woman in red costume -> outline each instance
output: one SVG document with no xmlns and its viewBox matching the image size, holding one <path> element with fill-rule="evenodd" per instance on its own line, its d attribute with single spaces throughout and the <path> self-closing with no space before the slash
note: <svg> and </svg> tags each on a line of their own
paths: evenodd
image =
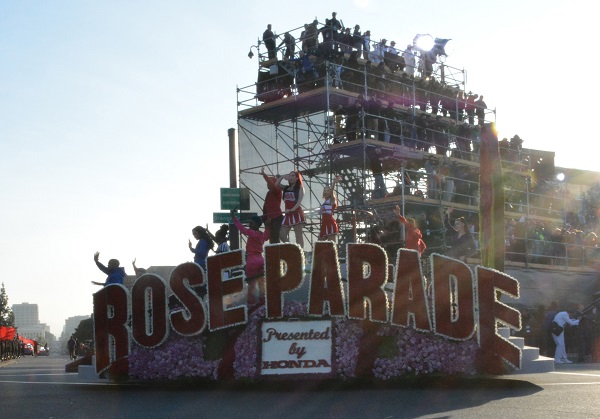
<svg viewBox="0 0 600 419">
<path fill-rule="evenodd" d="M 420 231 L 416 226 L 416 221 L 412 218 L 406 219 L 401 213 L 401 209 L 397 204 L 394 211 L 400 221 L 405 227 L 405 248 L 410 249 L 417 250 L 421 256 L 426 248 L 424 241 L 422 239 L 422 235 Z"/>
<path fill-rule="evenodd" d="M 326 186 L 323 190 L 323 198 L 325 199 L 321 207 L 321 225 L 319 237 L 320 240 L 324 240 L 335 241 L 335 238 L 339 230 L 337 223 L 334 217 L 334 213 L 338 205 L 334 190 L 335 186 L 342 177 L 336 176 L 331 186 Z"/>
<path fill-rule="evenodd" d="M 302 229 L 305 219 L 301 206 L 304 195 L 304 191 L 302 179 L 302 176 L 299 172 L 293 171 L 286 176 L 279 178 L 278 183 L 284 178 L 288 181 L 288 186 L 283 189 L 283 199 L 285 208 L 284 217 L 281 228 L 281 242 L 289 242 L 289 231 L 293 227 L 297 243 L 302 249 L 304 244 Z"/>
<path fill-rule="evenodd" d="M 259 231 L 262 224 L 262 218 L 256 215 L 251 218 L 247 228 L 232 214 L 233 223 L 243 235 L 247 236 L 246 249 L 246 263 L 244 268 L 248 285 L 248 305 L 255 305 L 261 300 L 264 295 L 264 267 L 263 248 L 264 244 L 269 238 L 269 230 L 267 229 L 263 232 Z"/>
</svg>

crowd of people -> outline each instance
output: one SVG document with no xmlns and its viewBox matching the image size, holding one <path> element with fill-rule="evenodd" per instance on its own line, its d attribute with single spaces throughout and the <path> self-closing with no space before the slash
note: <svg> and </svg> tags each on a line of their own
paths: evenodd
<svg viewBox="0 0 600 419">
<path fill-rule="evenodd" d="M 598 241 L 598 236 L 595 232 L 588 229 L 582 230 L 570 224 L 552 227 L 543 222 L 532 220 L 526 221 L 523 216 L 520 220 L 508 219 L 506 223 L 506 259 L 511 261 L 570 266 L 596 266 L 600 261 L 600 247 Z"/>
<path fill-rule="evenodd" d="M 413 40 L 413 44 L 408 44 L 405 50 L 397 49 L 395 41 L 388 42 L 385 38 L 376 41 L 369 30 L 362 32 L 360 25 L 356 24 L 353 28 L 344 26 L 343 21 L 338 19 L 336 12 L 332 12 L 331 17 L 325 19 L 325 24 L 320 24 L 317 19 L 303 25 L 298 42 L 288 30 L 281 36 L 273 32 L 272 24 L 268 24 L 262 36 L 262 40 L 267 50 L 267 56 L 269 60 L 276 59 L 279 51 L 283 60 L 290 60 L 310 55 L 321 56 L 328 58 L 355 52 L 357 56 L 376 65 L 383 63 L 388 67 L 394 69 L 401 67 L 406 70 L 407 74 L 413 75 L 418 71 L 425 77 L 429 77 L 432 73 L 434 63 L 439 55 L 446 55 L 444 48 L 449 39 L 435 39 L 433 47 L 424 51 L 417 42 L 420 37 L 431 35 L 417 35 Z M 296 53 L 297 43 L 299 47 Z"/>
<path fill-rule="evenodd" d="M 273 83 L 274 89 L 281 88 L 282 96 L 291 92 L 290 85 L 294 84 L 299 93 L 323 86 L 328 78 L 330 85 L 365 95 L 347 107 L 352 111 L 359 106 L 371 118 L 380 120 L 381 129 L 379 133 L 371 133 L 370 136 L 385 136 L 383 126 L 395 121 L 412 125 L 411 131 L 430 129 L 441 133 L 438 140 L 443 144 L 445 135 L 463 137 L 468 141 L 472 141 L 470 132 L 459 134 L 458 130 L 469 131 L 484 124 L 487 110 L 487 106 L 482 95 L 460 89 L 460 81 L 433 77 L 432 69 L 437 57 L 444 54 L 445 39 L 427 51 L 418 46 L 419 35 L 402 51 L 396 48 L 395 40 L 388 45 L 386 38 L 374 42 L 370 30 L 361 33 L 359 24 L 352 30 L 344 28 L 334 12 L 319 29 L 318 20 L 305 25 L 300 38 L 301 49 L 295 54 L 296 48 L 290 45 L 294 39 L 287 31 L 279 46 L 286 45 L 282 58 L 287 64 L 288 71 L 282 71 L 280 83 Z M 276 58 L 278 49 L 275 40 L 279 38 L 269 26 L 262 36 L 270 59 Z M 431 116 L 432 120 L 415 121 L 413 108 Z M 403 139 L 427 142 L 413 131 L 409 136 L 405 131 Z M 346 125 L 351 136 L 356 136 L 351 120 Z M 282 97 L 275 95 L 262 96 L 268 101 Z M 393 129 L 389 128 L 388 136 L 394 136 Z M 440 121 L 438 117 L 448 117 L 448 121 Z"/>
</svg>

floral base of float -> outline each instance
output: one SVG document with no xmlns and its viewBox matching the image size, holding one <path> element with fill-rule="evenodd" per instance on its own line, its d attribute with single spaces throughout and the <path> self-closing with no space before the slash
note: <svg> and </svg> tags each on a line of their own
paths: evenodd
<svg viewBox="0 0 600 419">
<path fill-rule="evenodd" d="M 478 266 L 473 271 L 463 262 L 436 254 L 430 256 L 431 278 L 423 277 L 418 252 L 400 248 L 390 279 L 387 256 L 383 248 L 372 244 L 351 244 L 347 245 L 346 288 L 341 275 L 335 245 L 331 242 L 316 242 L 310 274 L 305 278 L 303 273 L 304 259 L 302 250 L 292 243 L 265 246 L 265 304 L 248 308 L 245 304 L 227 307 L 223 300 L 244 291 L 244 277 L 227 277 L 222 273 L 243 266 L 243 250 L 208 257 L 206 271 L 194 263 L 184 263 L 174 269 L 168 281 L 154 274 L 145 274 L 137 279 L 131 290 L 119 285 L 105 287 L 94 295 L 94 326 L 97 372 L 138 380 L 173 380 L 185 378 L 204 378 L 214 380 L 266 380 L 274 378 L 375 378 L 385 380 L 425 374 L 501 374 L 505 363 L 519 368 L 521 364 L 521 350 L 497 334 L 498 322 L 517 330 L 521 327 L 520 313 L 497 300 L 500 293 L 516 299 L 519 295 L 518 281 L 504 273 Z M 286 301 L 286 294 L 299 288 L 305 280 L 310 281 L 306 301 Z M 194 288 L 207 286 L 208 297 L 206 303 L 199 298 Z M 169 308 L 169 294 L 178 301 L 177 308 Z M 384 288 L 389 281 L 394 284 L 390 298 Z"/>
</svg>

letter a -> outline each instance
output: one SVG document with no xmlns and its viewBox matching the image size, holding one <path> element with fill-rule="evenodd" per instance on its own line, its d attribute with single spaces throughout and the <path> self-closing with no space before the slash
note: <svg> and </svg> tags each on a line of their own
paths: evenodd
<svg viewBox="0 0 600 419">
<path fill-rule="evenodd" d="M 313 265 L 311 271 L 310 291 L 308 313 L 313 316 L 321 316 L 325 315 L 325 305 L 328 304 L 329 308 L 329 315 L 334 316 L 345 316 L 345 310 L 343 292 L 340 279 L 341 276 L 337 256 L 337 252 L 334 242 L 316 242 L 313 252 Z"/>
<path fill-rule="evenodd" d="M 426 286 L 425 279 L 421 272 L 420 257 L 418 251 L 406 249 L 400 249 L 398 252 L 395 283 L 394 295 L 392 303 L 392 324 L 402 326 L 409 326 L 409 317 L 414 315 L 414 324 L 415 328 L 420 330 L 431 331 L 431 323 L 429 318 L 427 301 L 425 292 Z"/>
</svg>

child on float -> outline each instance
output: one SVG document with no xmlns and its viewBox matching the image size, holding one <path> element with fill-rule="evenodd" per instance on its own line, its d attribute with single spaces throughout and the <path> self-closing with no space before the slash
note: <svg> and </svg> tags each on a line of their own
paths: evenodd
<svg viewBox="0 0 600 419">
<path fill-rule="evenodd" d="M 264 263 L 263 250 L 264 244 L 269 238 L 270 233 L 268 228 L 263 232 L 259 231 L 262 224 L 262 219 L 259 215 L 252 216 L 246 228 L 232 213 L 233 223 L 241 233 L 247 237 L 246 248 L 246 263 L 244 268 L 248 285 L 248 306 L 253 306 L 261 303 L 264 299 L 264 293 L 265 289 L 264 280 Z"/>
<path fill-rule="evenodd" d="M 207 228 L 206 230 L 208 234 L 211 238 L 217 245 L 217 249 L 215 251 L 216 254 L 222 253 L 231 251 L 228 242 L 228 237 L 229 225 L 225 224 L 222 224 L 217 232 L 213 235 Z"/>
<path fill-rule="evenodd" d="M 413 218 L 406 218 L 402 215 L 400 206 L 396 205 L 394 211 L 399 220 L 405 227 L 405 248 L 415 250 L 417 250 L 421 256 L 426 248 L 426 245 L 422 239 L 422 234 L 417 227 L 416 220 Z"/>
<path fill-rule="evenodd" d="M 302 228 L 306 221 L 301 206 L 304 195 L 304 190 L 301 172 L 293 171 L 286 176 L 281 177 L 278 181 L 279 185 L 284 178 L 288 181 L 288 186 L 283 189 L 283 199 L 285 207 L 284 218 L 282 222 L 280 238 L 282 242 L 289 242 L 289 235 L 290 229 L 294 229 L 297 244 L 303 249 L 304 244 Z"/>
<path fill-rule="evenodd" d="M 326 186 L 323 190 L 323 196 L 324 200 L 320 208 L 321 216 L 321 225 L 320 229 L 319 240 L 325 240 L 334 241 L 339 230 L 337 223 L 334 217 L 334 213 L 337 208 L 338 204 L 334 189 L 338 181 L 342 180 L 341 176 L 336 176 L 331 186 Z"/>
</svg>

